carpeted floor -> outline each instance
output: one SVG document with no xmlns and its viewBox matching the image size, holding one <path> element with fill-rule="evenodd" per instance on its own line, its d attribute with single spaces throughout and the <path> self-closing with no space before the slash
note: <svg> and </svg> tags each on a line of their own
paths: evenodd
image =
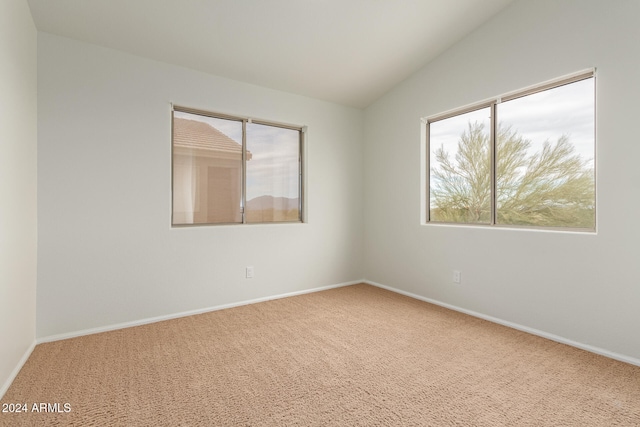
<svg viewBox="0 0 640 427">
<path fill-rule="evenodd" d="M 0 426 L 635 426 L 640 426 L 640 367 L 632 366 L 364 284 L 346 287 L 89 336 L 38 345 L 1 402 L 27 404 L 28 413 L 0 413 Z M 39 410 L 41 404 L 55 412 L 34 412 L 34 402 Z"/>
</svg>

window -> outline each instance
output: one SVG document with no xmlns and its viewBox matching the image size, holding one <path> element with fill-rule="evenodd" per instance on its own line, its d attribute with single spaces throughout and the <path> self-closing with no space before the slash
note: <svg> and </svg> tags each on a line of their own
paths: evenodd
<svg viewBox="0 0 640 427">
<path fill-rule="evenodd" d="M 427 164 L 429 169 L 427 186 L 429 205 L 427 222 L 591 230 L 595 228 L 595 76 L 592 71 L 516 93 L 469 108 L 427 119 Z"/>
<path fill-rule="evenodd" d="M 291 222 L 302 222 L 302 154 L 303 128 L 227 116 L 174 107 L 172 122 L 172 225 L 180 225 Z"/>
</svg>

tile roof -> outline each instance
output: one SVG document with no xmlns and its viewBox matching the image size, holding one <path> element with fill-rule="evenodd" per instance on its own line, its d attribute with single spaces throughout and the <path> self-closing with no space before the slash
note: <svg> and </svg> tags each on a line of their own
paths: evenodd
<svg viewBox="0 0 640 427">
<path fill-rule="evenodd" d="M 243 146 L 214 127 L 204 122 L 174 117 L 173 128 L 173 143 L 174 147 L 212 151 L 230 154 L 241 154 Z M 247 151 L 247 160 L 251 160 L 251 154 Z"/>
</svg>

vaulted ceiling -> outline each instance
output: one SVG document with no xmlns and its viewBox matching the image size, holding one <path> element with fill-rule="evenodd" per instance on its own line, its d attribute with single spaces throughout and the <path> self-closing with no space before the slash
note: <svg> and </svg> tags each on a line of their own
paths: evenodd
<svg viewBox="0 0 640 427">
<path fill-rule="evenodd" d="M 394 86 L 411 75 L 435 57 L 509 5 L 512 0 L 54 0 L 28 0 L 36 26 L 39 30 L 240 81 L 360 108 L 366 107 Z"/>
</svg>

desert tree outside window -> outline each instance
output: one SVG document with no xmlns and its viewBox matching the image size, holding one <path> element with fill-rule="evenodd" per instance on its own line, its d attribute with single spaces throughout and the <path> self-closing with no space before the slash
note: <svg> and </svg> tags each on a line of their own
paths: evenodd
<svg viewBox="0 0 640 427">
<path fill-rule="evenodd" d="M 433 223 L 476 224 L 502 226 L 593 231 L 596 223 L 595 158 L 595 72 L 590 70 L 531 88 L 513 93 L 467 108 L 432 117 L 426 120 L 427 152 L 427 184 L 428 198 L 427 221 Z"/>
<path fill-rule="evenodd" d="M 288 222 L 303 222 L 303 189 L 302 156 L 304 128 L 206 112 L 174 106 L 172 114 L 172 225 L 177 226 L 215 224 L 234 224 Z"/>
</svg>

